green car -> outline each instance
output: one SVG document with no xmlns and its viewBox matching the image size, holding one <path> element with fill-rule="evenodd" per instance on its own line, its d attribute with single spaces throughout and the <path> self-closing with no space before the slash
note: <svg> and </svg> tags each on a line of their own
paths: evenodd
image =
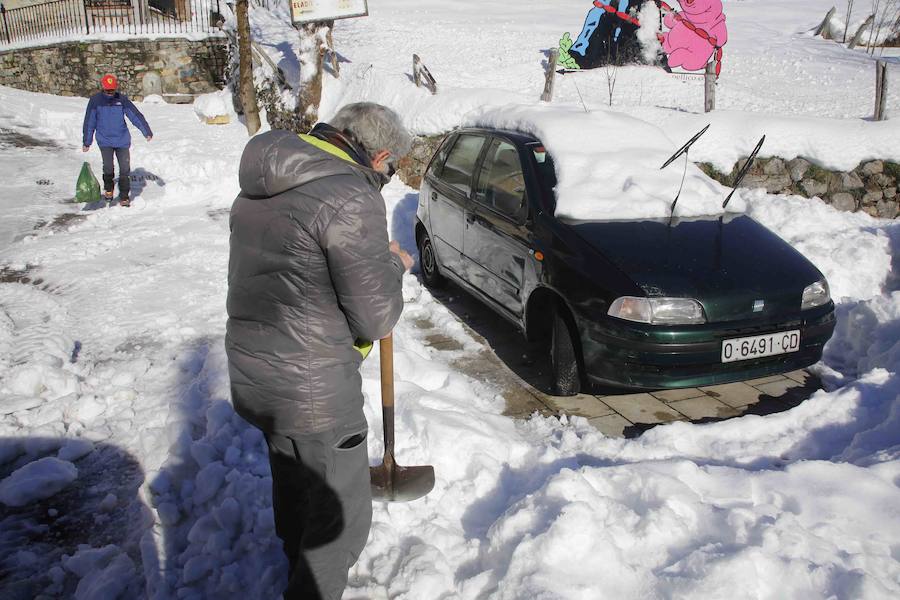
<svg viewBox="0 0 900 600">
<path fill-rule="evenodd" d="M 448 135 L 429 164 L 420 191 L 416 228 L 422 278 L 427 285 L 438 286 L 449 278 L 488 305 L 531 339 L 550 338 L 553 381 L 559 395 L 576 394 L 591 382 L 640 389 L 682 388 L 732 382 L 800 369 L 818 362 L 835 326 L 834 306 L 825 277 L 809 260 L 764 226 L 743 213 L 693 218 L 578 221 L 555 216 L 556 176 L 552 158 L 535 135 L 483 127 L 462 129 Z"/>
</svg>

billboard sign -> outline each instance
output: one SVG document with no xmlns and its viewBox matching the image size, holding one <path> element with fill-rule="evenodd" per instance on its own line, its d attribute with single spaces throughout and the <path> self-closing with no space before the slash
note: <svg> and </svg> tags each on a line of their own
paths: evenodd
<svg viewBox="0 0 900 600">
<path fill-rule="evenodd" d="M 364 16 L 368 16 L 367 0 L 290 0 L 291 4 L 292 22 L 296 24 Z"/>
</svg>

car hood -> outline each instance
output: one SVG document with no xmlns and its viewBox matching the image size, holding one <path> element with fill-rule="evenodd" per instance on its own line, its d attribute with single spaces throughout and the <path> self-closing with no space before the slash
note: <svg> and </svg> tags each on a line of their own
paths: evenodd
<svg viewBox="0 0 900 600">
<path fill-rule="evenodd" d="M 814 265 L 781 238 L 746 215 L 728 215 L 720 217 L 665 220 L 619 221 L 563 221 L 584 241 L 616 266 L 649 296 L 691 297 L 702 303 L 710 322 L 730 321 L 751 318 L 777 318 L 794 317 L 799 314 L 803 288 L 823 277 Z"/>
</svg>

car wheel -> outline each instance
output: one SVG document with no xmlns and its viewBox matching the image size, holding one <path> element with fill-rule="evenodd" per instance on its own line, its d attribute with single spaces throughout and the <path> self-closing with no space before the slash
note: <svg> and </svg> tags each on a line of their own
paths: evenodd
<svg viewBox="0 0 900 600">
<path fill-rule="evenodd" d="M 420 269 L 424 283 L 429 287 L 435 288 L 440 287 L 444 284 L 446 280 L 439 272 L 435 250 L 432 242 L 427 232 L 423 232 L 419 239 L 418 246 L 419 251 Z"/>
<path fill-rule="evenodd" d="M 554 314 L 551 341 L 551 370 L 555 394 L 562 396 L 570 396 L 578 394 L 581 388 L 577 354 L 575 344 L 570 327 L 563 315 L 561 310 L 557 310 Z"/>
</svg>

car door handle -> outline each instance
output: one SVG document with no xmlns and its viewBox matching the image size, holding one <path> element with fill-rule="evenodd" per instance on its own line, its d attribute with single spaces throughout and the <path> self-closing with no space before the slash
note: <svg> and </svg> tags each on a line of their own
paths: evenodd
<svg viewBox="0 0 900 600">
<path fill-rule="evenodd" d="M 472 224 L 477 220 L 476 216 L 472 213 L 469 213 L 466 217 L 466 219 L 467 223 Z"/>
<path fill-rule="evenodd" d="M 438 196 L 436 192 L 432 192 L 431 195 L 431 200 L 435 201 L 436 199 L 437 201 Z"/>
</svg>

